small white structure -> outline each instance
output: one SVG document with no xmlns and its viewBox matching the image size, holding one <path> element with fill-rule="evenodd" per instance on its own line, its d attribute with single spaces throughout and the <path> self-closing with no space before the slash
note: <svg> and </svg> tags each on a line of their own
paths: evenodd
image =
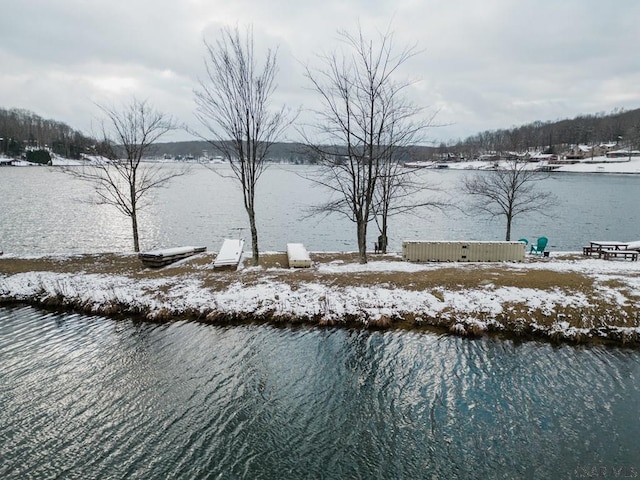
<svg viewBox="0 0 640 480">
<path fill-rule="evenodd" d="M 225 239 L 218 254 L 215 259 L 213 264 L 214 268 L 225 267 L 237 267 L 240 262 L 243 253 L 244 241 L 243 239 Z"/>
<path fill-rule="evenodd" d="M 438 262 L 452 261 L 457 262 L 491 262 L 502 261 L 523 262 L 525 257 L 525 243 L 517 241 L 473 241 L 469 242 L 453 241 L 404 241 L 402 251 L 404 261 L 421 262 L 433 261 Z"/>
<path fill-rule="evenodd" d="M 312 263 L 308 252 L 302 243 L 287 243 L 287 254 L 288 258 L 289 266 L 293 268 L 309 268 Z"/>
</svg>

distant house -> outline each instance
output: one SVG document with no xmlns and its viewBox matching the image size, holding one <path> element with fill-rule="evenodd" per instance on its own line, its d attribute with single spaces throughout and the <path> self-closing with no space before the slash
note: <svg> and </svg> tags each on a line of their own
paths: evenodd
<svg viewBox="0 0 640 480">
<path fill-rule="evenodd" d="M 504 152 L 500 157 L 501 160 L 508 161 L 524 161 L 524 162 L 528 161 L 529 157 L 529 153 L 527 152 L 522 152 L 511 151 L 507 152 Z"/>
<path fill-rule="evenodd" d="M 566 153 L 565 158 L 568 160 L 580 160 L 592 156 L 596 156 L 594 149 L 594 147 L 586 145 L 575 145 Z"/>
<path fill-rule="evenodd" d="M 626 149 L 623 149 L 619 150 L 613 150 L 606 153 L 606 157 L 609 158 L 621 158 L 634 156 L 635 157 L 640 156 L 640 151 L 636 150 L 634 150 L 630 151 Z"/>
<path fill-rule="evenodd" d="M 479 161 L 498 161 L 500 158 L 500 156 L 494 153 L 490 154 L 481 154 L 478 158 Z"/>
<path fill-rule="evenodd" d="M 546 162 L 553 163 L 557 161 L 558 157 L 554 154 L 534 153 L 529 157 L 528 161 L 531 162 Z"/>
<path fill-rule="evenodd" d="M 566 160 L 579 160 L 603 156 L 616 147 L 616 143 L 602 143 L 602 144 L 590 146 L 591 145 L 574 145 L 565 155 Z"/>
</svg>

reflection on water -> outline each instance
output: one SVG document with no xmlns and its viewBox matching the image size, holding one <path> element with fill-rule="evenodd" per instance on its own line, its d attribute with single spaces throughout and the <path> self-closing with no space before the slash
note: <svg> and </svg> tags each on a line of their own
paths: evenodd
<svg viewBox="0 0 640 480">
<path fill-rule="evenodd" d="M 640 359 L 636 352 L 598 347 L 581 348 L 485 339 L 474 340 L 416 332 L 377 332 L 311 328 L 285 329 L 256 325 L 224 327 L 182 322 L 164 325 L 73 315 L 48 314 L 31 308 L 1 308 L 0 313 L 0 355 L 3 371 L 0 383 L 0 478 L 519 478 L 571 478 L 588 468 L 615 466 L 640 469 L 638 406 L 640 402 Z"/>
<path fill-rule="evenodd" d="M 87 203 L 92 192 L 89 185 L 48 168 L 39 167 L 25 168 L 8 168 L 0 170 L 0 223 L 2 227 L 0 234 L 0 251 L 18 253 L 91 252 L 132 250 L 131 229 L 129 220 L 112 207 Z"/>
<path fill-rule="evenodd" d="M 91 194 L 90 186 L 49 168 L 3 168 L 0 172 L 0 225 L 0 248 L 6 252 L 25 253 L 130 251 L 132 247 L 129 219 L 121 215 L 112 207 L 94 205 L 84 202 Z M 553 192 L 558 198 L 558 207 L 545 210 L 545 215 L 529 215 L 515 218 L 512 238 L 548 236 L 552 250 L 579 251 L 584 243 L 593 239 L 635 240 L 639 238 L 640 211 L 635 204 L 640 176 L 631 175 L 555 174 L 539 184 L 539 188 Z M 184 245 L 202 245 L 217 251 L 224 237 L 250 237 L 240 189 L 235 182 L 200 166 L 195 166 L 191 175 L 177 178 L 166 188 L 153 192 L 153 206 L 141 213 L 140 222 L 142 248 L 146 249 Z M 354 225 L 342 217 L 309 216 L 310 207 L 327 200 L 327 192 L 304 179 L 314 167 L 275 165 L 266 170 L 258 186 L 257 218 L 260 237 L 259 249 L 284 251 L 287 242 L 303 242 L 313 251 L 356 251 L 357 247 Z M 448 208 L 444 212 L 424 210 L 390 219 L 390 249 L 400 252 L 402 240 L 503 240 L 505 227 L 503 219 L 491 221 L 472 215 L 458 189 L 463 176 L 478 172 L 426 170 L 420 172 L 426 183 L 438 185 L 458 208 Z M 433 192 L 426 192 L 415 201 L 432 198 Z M 370 239 L 376 238 L 375 225 L 371 225 Z M 223 164 L 222 173 L 230 173 Z M 163 168 L 176 168 L 169 163 Z"/>
</svg>

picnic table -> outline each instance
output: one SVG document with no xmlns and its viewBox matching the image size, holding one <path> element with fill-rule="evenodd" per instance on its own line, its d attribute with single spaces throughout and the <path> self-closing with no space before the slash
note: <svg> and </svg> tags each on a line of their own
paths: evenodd
<svg viewBox="0 0 640 480">
<path fill-rule="evenodd" d="M 634 249 L 629 249 L 629 242 L 611 241 L 591 241 L 589 246 L 583 246 L 583 255 L 593 255 L 597 254 L 599 258 L 603 258 L 606 260 L 622 257 L 624 259 L 628 258 L 633 261 L 637 261 L 639 256 L 638 250 Z"/>
<path fill-rule="evenodd" d="M 589 246 L 583 246 L 583 255 L 593 255 L 597 254 L 599 258 L 603 256 L 603 251 L 608 250 L 625 250 L 628 244 L 627 242 L 613 241 L 591 241 Z"/>
<path fill-rule="evenodd" d="M 637 261 L 639 253 L 637 250 L 625 249 L 614 250 L 608 249 L 610 250 L 602 250 L 602 256 L 605 260 L 609 260 L 613 258 L 617 258 L 621 257 L 625 259 L 629 258 L 632 261 Z"/>
</svg>

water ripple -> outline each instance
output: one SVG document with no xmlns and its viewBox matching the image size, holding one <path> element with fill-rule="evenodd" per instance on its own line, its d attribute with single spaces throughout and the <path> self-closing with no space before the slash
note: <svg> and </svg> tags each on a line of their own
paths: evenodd
<svg viewBox="0 0 640 480">
<path fill-rule="evenodd" d="M 1 478 L 425 478 L 570 478 L 577 468 L 604 465 L 640 466 L 640 455 L 635 446 L 640 424 L 635 408 L 640 401 L 640 361 L 636 352 L 598 347 L 577 347 L 487 339 L 473 340 L 415 332 L 372 332 L 361 330 L 296 328 L 286 329 L 263 326 L 217 327 L 186 322 L 158 325 L 77 315 L 59 315 L 28 308 L 0 308 L 0 355 L 3 371 L 0 381 L 0 458 Z"/>
</svg>

